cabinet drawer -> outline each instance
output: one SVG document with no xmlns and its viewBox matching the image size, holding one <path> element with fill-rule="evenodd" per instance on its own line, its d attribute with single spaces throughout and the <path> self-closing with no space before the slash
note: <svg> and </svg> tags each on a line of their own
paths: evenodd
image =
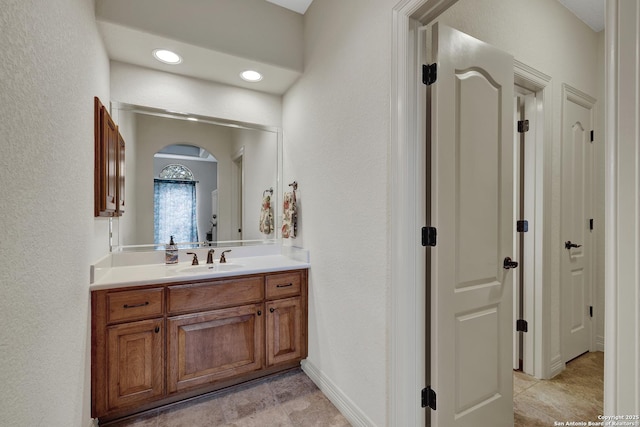
<svg viewBox="0 0 640 427">
<path fill-rule="evenodd" d="M 264 277 L 253 277 L 243 279 L 227 280 L 172 286 L 168 288 L 168 311 L 171 313 L 178 313 L 213 309 L 258 302 L 262 301 L 264 294 Z"/>
<path fill-rule="evenodd" d="M 107 294 L 107 323 L 113 323 L 162 316 L 164 311 L 163 302 L 163 288 L 148 289 L 125 291 L 111 292 Z"/>
<path fill-rule="evenodd" d="M 291 272 L 289 273 L 278 274 L 267 276 L 266 279 L 266 299 L 273 299 L 282 298 L 299 295 L 301 290 L 301 272 Z"/>
</svg>

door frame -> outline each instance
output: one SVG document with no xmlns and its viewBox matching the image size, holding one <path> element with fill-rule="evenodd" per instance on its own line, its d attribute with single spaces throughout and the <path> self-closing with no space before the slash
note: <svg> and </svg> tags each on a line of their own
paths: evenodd
<svg viewBox="0 0 640 427">
<path fill-rule="evenodd" d="M 519 61 L 514 60 L 514 84 L 536 93 L 536 107 L 534 113 L 529 116 L 535 127 L 535 138 L 533 142 L 535 149 L 534 159 L 527 159 L 527 166 L 533 166 L 534 193 L 525 195 L 534 207 L 533 217 L 528 219 L 533 236 L 533 258 L 526 261 L 533 271 L 533 284 L 525 283 L 525 318 L 531 326 L 525 338 L 525 372 L 539 378 L 550 378 L 561 371 L 564 365 L 552 365 L 550 350 L 550 290 L 547 284 L 551 282 L 551 253 L 552 235 L 549 221 L 545 222 L 545 218 L 550 218 L 551 194 L 550 188 L 551 184 L 550 176 L 552 144 L 552 114 L 551 77 Z"/>
</svg>

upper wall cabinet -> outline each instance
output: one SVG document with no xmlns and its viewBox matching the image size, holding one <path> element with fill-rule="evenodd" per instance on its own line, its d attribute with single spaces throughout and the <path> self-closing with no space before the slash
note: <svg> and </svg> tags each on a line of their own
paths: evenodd
<svg viewBox="0 0 640 427">
<path fill-rule="evenodd" d="M 94 105 L 95 113 L 95 165 L 94 169 L 95 183 L 95 216 L 120 216 L 124 211 L 124 155 L 125 143 L 115 123 L 110 116 L 107 110 L 96 96 Z"/>
</svg>

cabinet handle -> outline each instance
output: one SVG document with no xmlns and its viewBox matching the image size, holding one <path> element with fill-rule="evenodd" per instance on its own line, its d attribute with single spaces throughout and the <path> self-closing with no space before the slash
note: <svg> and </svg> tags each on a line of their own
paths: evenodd
<svg viewBox="0 0 640 427">
<path fill-rule="evenodd" d="M 157 325 L 155 328 L 155 333 L 159 333 L 160 329 L 159 325 L 158 327 Z"/>
<path fill-rule="evenodd" d="M 269 310 L 272 314 L 275 310 L 272 306 Z"/>
<path fill-rule="evenodd" d="M 260 316 L 261 316 L 262 312 L 261 310 L 258 310 L 257 315 Z"/>
<path fill-rule="evenodd" d="M 280 288 L 289 287 L 293 286 L 293 283 L 288 283 L 290 284 L 279 284 L 275 287 Z"/>
<path fill-rule="evenodd" d="M 133 308 L 145 306 L 149 305 L 149 301 L 145 301 L 147 302 L 132 305 L 124 304 L 123 308 L 127 309 L 129 308 Z"/>
</svg>

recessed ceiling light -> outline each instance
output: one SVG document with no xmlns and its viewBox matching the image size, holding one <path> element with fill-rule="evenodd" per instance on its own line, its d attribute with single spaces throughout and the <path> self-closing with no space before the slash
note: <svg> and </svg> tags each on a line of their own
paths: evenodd
<svg viewBox="0 0 640 427">
<path fill-rule="evenodd" d="M 153 55 L 157 60 L 167 64 L 178 64 L 182 62 L 182 58 L 177 54 L 171 51 L 164 49 L 157 49 L 153 51 Z"/>
<path fill-rule="evenodd" d="M 240 75 L 243 80 L 250 82 L 257 82 L 261 80 L 262 80 L 263 76 L 259 72 L 252 70 L 245 70 L 247 71 L 243 71 Z"/>
</svg>

